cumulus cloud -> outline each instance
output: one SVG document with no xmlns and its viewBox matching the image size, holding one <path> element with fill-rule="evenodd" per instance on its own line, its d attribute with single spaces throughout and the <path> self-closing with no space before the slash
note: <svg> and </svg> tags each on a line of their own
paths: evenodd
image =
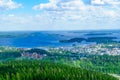
<svg viewBox="0 0 120 80">
<path fill-rule="evenodd" d="M 25 15 L 10 14 L 1 14 L 0 17 L 0 26 L 1 24 L 0 28 L 0 32 L 1 30 L 4 31 L 9 30 L 7 31 L 12 30 L 44 30 L 50 28 L 47 26 L 52 24 L 50 24 L 50 20 L 48 20 L 46 16 L 44 14 L 34 15 L 29 15 L 25 14 L 27 15 L 23 14 Z M 51 26 L 50 30 L 52 28 Z"/>
<path fill-rule="evenodd" d="M 46 19 L 51 19 L 52 25 L 60 26 L 64 29 L 86 29 L 83 27 L 90 26 L 86 28 L 89 29 L 105 29 L 118 28 L 120 24 L 120 13 L 119 15 L 120 9 L 120 0 L 49 0 L 49 2 L 45 3 L 41 3 L 33 7 L 34 10 L 40 10 L 45 16 L 46 14 L 48 18 Z"/>
<path fill-rule="evenodd" d="M 32 8 L 36 10 L 39 9 L 37 10 L 42 10 L 55 11 L 59 11 L 63 10 L 61 11 L 66 10 L 75 10 L 82 9 L 84 5 L 82 1 L 80 0 L 50 0 L 49 3 L 37 5 Z M 81 4 L 81 8 L 80 6 Z"/>
<path fill-rule="evenodd" d="M 36 5 L 32 8 L 35 10 L 41 10 L 46 12 L 50 14 L 50 16 L 53 15 L 55 15 L 52 17 L 57 18 L 62 18 L 62 19 L 66 17 L 66 19 L 89 19 L 87 18 L 91 19 L 90 18 L 92 19 L 93 17 L 98 18 L 112 18 L 119 17 L 119 13 L 120 9 L 119 11 L 120 1 L 118 0 L 85 0 L 87 1 L 81 0 L 49 0 L 49 2 L 47 3 L 42 3 L 38 5 Z"/>
<path fill-rule="evenodd" d="M 102 5 L 106 4 L 111 5 L 119 5 L 120 3 L 120 1 L 118 0 L 92 0 L 91 3 L 94 4 Z"/>
<path fill-rule="evenodd" d="M 18 8 L 22 6 L 22 5 L 17 3 L 12 0 L 0 0 L 0 10 L 9 10 Z"/>
<path fill-rule="evenodd" d="M 103 0 L 92 0 L 91 3 L 93 4 L 97 4 L 101 5 L 105 4 Z"/>
<path fill-rule="evenodd" d="M 120 0 L 49 0 L 49 2 L 47 3 L 41 3 L 33 7 L 34 10 L 40 10 L 40 13 L 35 13 L 38 15 L 23 15 L 9 14 L 0 15 L 0 23 L 2 26 L 1 28 L 0 26 L 0 30 L 12 29 L 21 30 L 33 30 L 33 25 L 35 30 L 41 29 L 46 30 L 44 29 L 51 30 L 65 30 L 72 29 L 70 30 L 89 29 L 102 29 L 119 28 L 120 22 L 120 13 L 119 15 L 120 9 Z M 0 0 L 0 10 L 6 10 L 18 8 L 22 5 L 17 3 L 12 0 Z M 10 26 L 10 28 L 7 27 Z M 88 26 L 90 27 L 87 27 Z"/>
</svg>

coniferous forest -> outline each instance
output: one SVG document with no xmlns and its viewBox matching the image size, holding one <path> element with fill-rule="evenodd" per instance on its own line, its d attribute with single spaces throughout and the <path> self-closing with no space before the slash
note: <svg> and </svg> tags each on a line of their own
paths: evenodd
<svg viewBox="0 0 120 80">
<path fill-rule="evenodd" d="M 56 54 L 55 49 L 53 52 L 49 52 L 45 50 L 41 49 L 31 49 L 27 50 L 15 48 L 7 47 L 0 47 L 0 50 L 3 52 L 0 52 L 0 80 L 118 80 L 118 79 L 115 75 L 115 77 L 111 74 L 118 74 L 120 73 L 119 68 L 119 64 L 120 56 L 116 56 L 100 55 L 84 55 L 76 53 L 64 52 L 61 53 L 57 52 Z M 86 56 L 88 58 L 83 58 Z"/>
<path fill-rule="evenodd" d="M 72 67 L 65 65 L 49 62 L 40 61 L 36 60 L 19 60 L 15 61 L 11 61 L 1 62 L 0 65 L 0 80 L 117 80 L 117 79 L 107 74 L 97 73 L 99 72 L 89 71 L 84 69 L 73 67 Z"/>
</svg>

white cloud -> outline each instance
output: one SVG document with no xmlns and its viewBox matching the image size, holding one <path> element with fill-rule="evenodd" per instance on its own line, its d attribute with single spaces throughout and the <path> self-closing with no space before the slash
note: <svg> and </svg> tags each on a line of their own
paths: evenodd
<svg viewBox="0 0 120 80">
<path fill-rule="evenodd" d="M 12 30 L 42 30 L 49 29 L 48 25 L 50 25 L 50 20 L 49 20 L 46 18 L 48 17 L 43 14 L 39 15 L 41 14 L 37 15 L 23 15 L 9 14 L 4 14 L 0 15 L 0 31 L 3 30 L 1 31 Z M 52 28 L 51 26 L 50 29 Z"/>
<path fill-rule="evenodd" d="M 79 10 L 85 8 L 82 6 L 84 6 L 83 2 L 80 0 L 50 0 L 49 3 L 37 5 L 32 8 L 36 10 L 39 9 L 37 10 L 42 10 L 55 11 L 68 10 Z"/>
<path fill-rule="evenodd" d="M 102 5 L 106 3 L 102 0 L 92 0 L 91 3 L 94 4 Z"/>
<path fill-rule="evenodd" d="M 111 6 L 116 5 L 114 6 L 119 5 L 120 5 L 120 1 L 118 0 L 91 0 L 91 4 L 96 5 L 113 5 Z"/>
<path fill-rule="evenodd" d="M 85 18 L 86 14 L 84 14 L 84 18 L 83 20 L 83 16 L 79 16 L 79 18 L 76 13 L 76 15 L 66 16 L 68 15 L 68 12 L 61 17 L 61 19 L 58 19 L 57 17 L 56 21 L 53 13 L 53 18 L 55 19 L 51 19 L 51 16 L 50 18 L 49 14 L 44 13 L 43 15 L 43 13 L 35 15 L 23 15 L 9 14 L 0 15 L 0 31 L 3 30 L 1 31 L 16 30 L 33 30 L 31 31 L 36 30 L 74 30 L 91 29 L 105 29 L 109 28 L 109 29 L 113 28 L 116 29 L 120 27 L 118 26 L 116 26 L 120 24 L 119 21 L 120 23 L 120 18 L 116 22 L 116 19 L 115 18 L 109 19 L 108 17 L 104 17 L 104 20 L 101 20 L 101 17 L 97 17 L 97 20 L 95 16 L 94 18 L 94 15 L 87 17 L 86 16 Z M 105 14 L 110 14 L 114 16 L 112 12 L 109 12 Z M 69 13 L 70 15 L 71 13 L 71 12 Z M 91 19 L 92 17 L 92 21 Z"/>
<path fill-rule="evenodd" d="M 22 5 L 17 3 L 12 0 L 0 0 L 0 10 L 9 10 L 18 8 L 22 6 Z"/>
<path fill-rule="evenodd" d="M 114 28 L 118 28 L 119 26 L 118 27 L 120 20 L 120 13 L 119 15 L 120 9 L 120 0 L 85 0 L 87 1 L 81 0 L 49 0 L 49 2 L 47 3 L 42 3 L 38 5 L 36 5 L 32 8 L 35 10 L 39 10 L 44 12 L 43 13 L 45 16 L 46 14 L 48 18 L 46 19 L 51 19 L 52 22 L 53 20 L 53 24 L 56 24 L 56 28 L 58 25 L 65 26 L 63 27 L 69 26 L 69 27 L 77 29 L 78 27 L 78 29 L 83 28 L 86 26 L 91 26 L 87 28 L 90 28 L 95 29 L 100 28 L 98 29 L 103 28 L 110 28 L 110 27 Z M 70 29 L 68 27 L 66 28 Z"/>
<path fill-rule="evenodd" d="M 87 2 L 83 2 L 83 0 L 49 0 L 49 2 L 47 3 L 42 3 L 33 7 L 33 9 L 38 10 L 40 10 L 40 13 L 37 13 L 37 15 L 30 15 L 32 16 L 26 15 L 17 15 L 13 13 L 8 15 L 0 15 L 0 30 L 14 29 L 15 30 L 47 30 L 62 30 L 60 29 L 64 30 L 72 29 L 70 30 L 77 29 L 75 30 L 84 29 L 100 29 L 115 28 L 119 28 L 120 22 L 120 13 L 119 15 L 120 9 L 120 4 L 119 0 L 101 0 L 103 1 L 97 0 L 92 2 L 92 0 L 88 3 Z M 2 9 L 1 5 L 2 1 L 4 1 L 2 0 L 0 0 L 0 9 L 6 10 L 13 9 L 20 7 L 20 3 L 18 7 L 18 4 L 14 2 L 11 0 L 4 0 L 5 1 L 11 1 L 15 4 L 16 4 L 16 7 L 11 7 L 7 5 L 4 5 Z M 6 4 L 6 2 L 3 3 Z M 5 7 L 6 6 L 8 7 Z"/>
<path fill-rule="evenodd" d="M 92 16 L 97 17 L 95 18 L 100 17 L 101 17 L 105 18 L 103 17 L 115 18 L 115 16 L 117 17 L 120 15 L 118 15 L 119 13 L 118 12 L 120 11 L 119 8 L 120 4 L 119 6 L 120 1 L 118 0 L 91 0 L 91 3 L 88 5 L 83 2 L 83 0 L 49 0 L 49 2 L 47 3 L 40 4 L 33 7 L 33 9 L 38 10 L 40 10 L 45 11 L 45 12 L 50 14 L 51 15 L 49 16 L 54 15 L 55 18 L 60 18 L 64 17 L 69 18 L 71 17 L 72 20 L 72 18 L 76 19 L 83 18 L 85 19 L 85 17 L 88 18 Z"/>
</svg>

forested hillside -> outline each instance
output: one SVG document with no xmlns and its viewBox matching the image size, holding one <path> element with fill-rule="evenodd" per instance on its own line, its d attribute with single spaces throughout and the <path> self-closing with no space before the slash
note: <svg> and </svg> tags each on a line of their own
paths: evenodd
<svg viewBox="0 0 120 80">
<path fill-rule="evenodd" d="M 117 79 L 109 75 L 96 72 L 90 71 L 85 70 L 83 69 L 72 67 L 65 65 L 54 63 L 41 61 L 35 60 L 25 60 L 23 61 L 13 61 L 1 62 L 0 65 L 0 80 L 117 80 Z"/>
</svg>

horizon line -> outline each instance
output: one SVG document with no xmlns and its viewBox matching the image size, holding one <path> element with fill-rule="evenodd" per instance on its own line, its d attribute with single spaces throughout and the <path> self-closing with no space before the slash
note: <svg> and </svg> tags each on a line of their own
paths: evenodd
<svg viewBox="0 0 120 80">
<path fill-rule="evenodd" d="M 74 30 L 1 30 L 0 32 L 25 32 L 23 31 L 32 32 L 36 31 L 34 32 L 41 31 L 109 31 L 114 30 L 115 31 L 119 31 L 120 29 L 84 29 L 78 30 L 74 29 L 76 30 L 72 29 Z"/>
</svg>

